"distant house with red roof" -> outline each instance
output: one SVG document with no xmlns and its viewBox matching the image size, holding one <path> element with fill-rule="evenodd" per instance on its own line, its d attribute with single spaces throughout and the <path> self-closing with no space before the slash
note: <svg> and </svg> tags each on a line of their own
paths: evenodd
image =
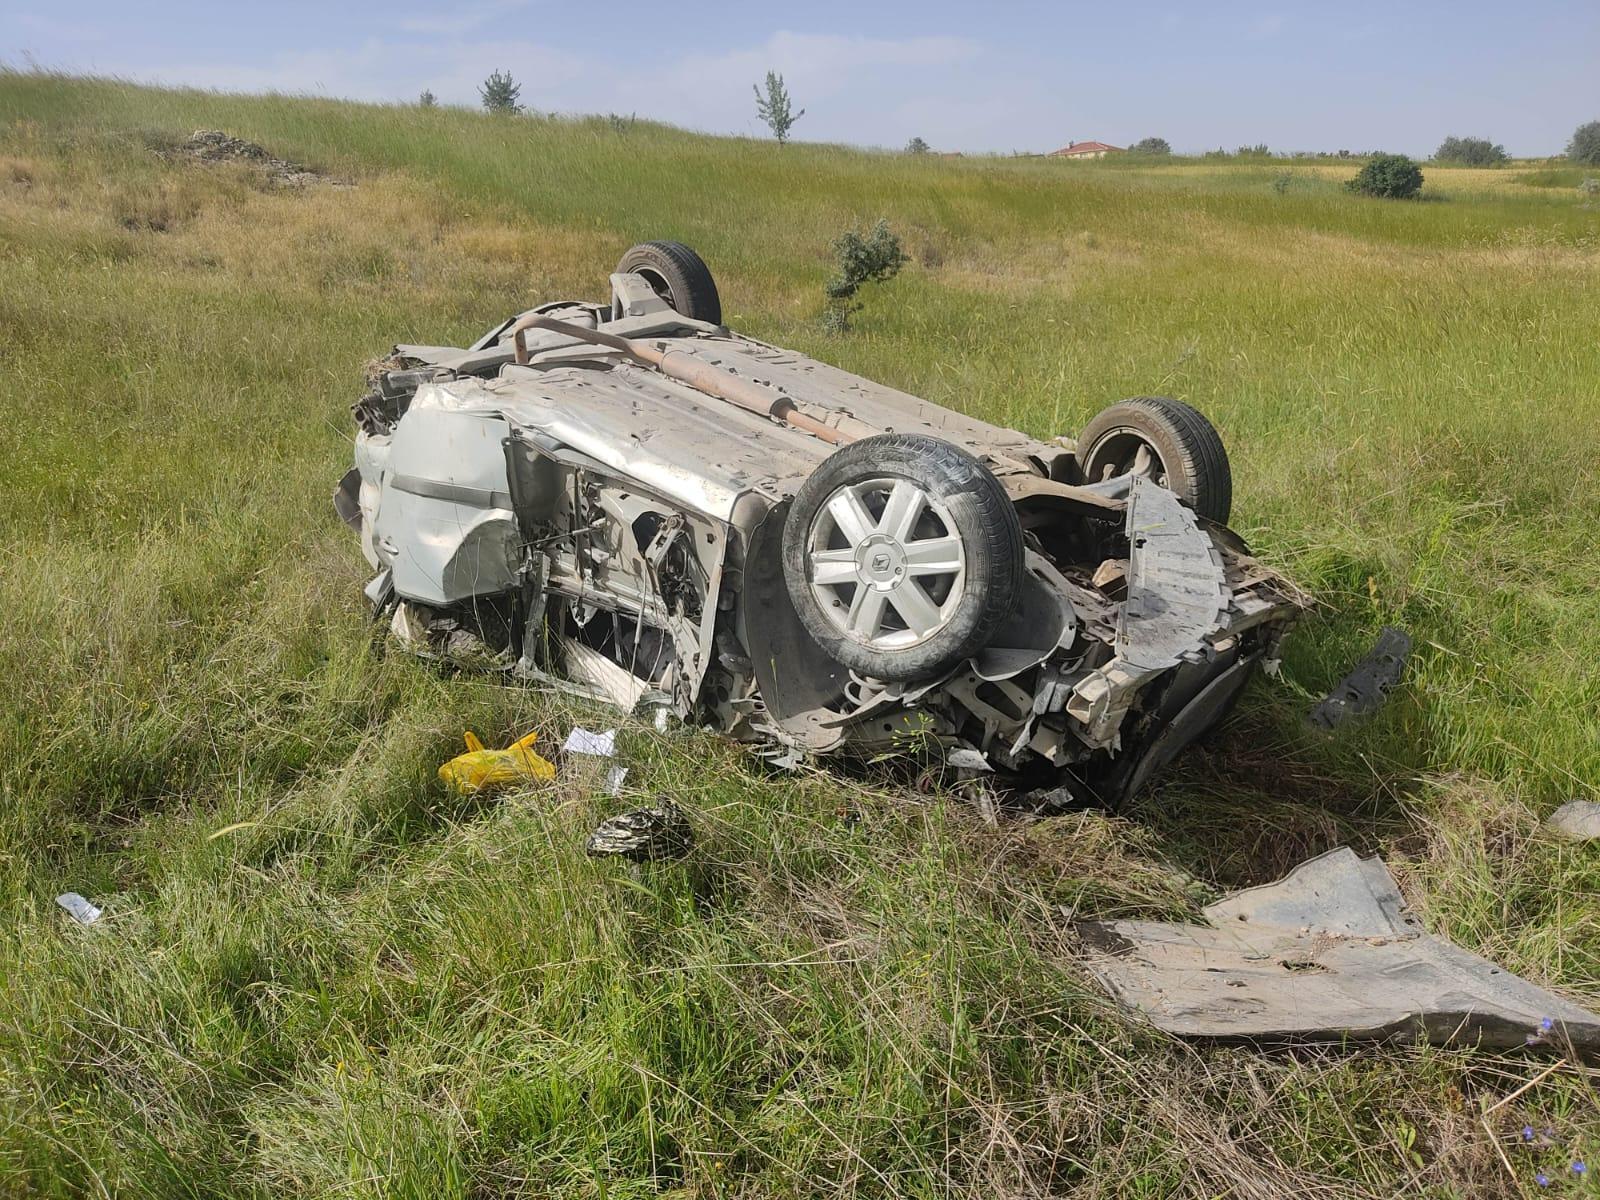
<svg viewBox="0 0 1600 1200">
<path fill-rule="evenodd" d="M 1105 157 L 1109 153 L 1120 152 L 1124 149 L 1099 141 L 1074 142 L 1067 146 L 1052 152 L 1049 156 L 1083 159 L 1097 159 Z"/>
</svg>

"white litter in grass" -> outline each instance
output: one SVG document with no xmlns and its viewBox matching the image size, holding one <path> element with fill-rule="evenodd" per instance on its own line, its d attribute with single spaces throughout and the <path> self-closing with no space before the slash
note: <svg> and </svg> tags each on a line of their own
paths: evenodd
<svg viewBox="0 0 1600 1200">
<path fill-rule="evenodd" d="M 81 924 L 91 924 L 102 916 L 102 909 L 93 904 L 76 892 L 68 892 L 56 896 L 56 903 Z"/>
<path fill-rule="evenodd" d="M 654 720 L 654 727 L 658 733 L 666 733 L 668 725 L 668 710 L 664 707 L 660 707 L 656 709 Z"/>
<path fill-rule="evenodd" d="M 616 729 L 598 733 L 575 726 L 570 732 L 563 746 L 563 751 L 569 754 L 586 755 L 600 757 L 614 757 Z"/>
<path fill-rule="evenodd" d="M 620 795 L 623 788 L 628 771 L 627 767 L 618 765 L 611 768 L 606 776 L 604 788 L 607 793 L 614 796 Z"/>
<path fill-rule="evenodd" d="M 994 770 L 993 766 L 982 752 L 970 747 L 959 747 L 947 753 L 946 760 L 949 766 L 961 768 L 989 772 Z"/>
</svg>

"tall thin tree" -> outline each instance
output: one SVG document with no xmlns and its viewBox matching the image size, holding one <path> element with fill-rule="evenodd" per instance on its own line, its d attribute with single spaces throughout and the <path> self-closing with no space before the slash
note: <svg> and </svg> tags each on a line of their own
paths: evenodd
<svg viewBox="0 0 1600 1200">
<path fill-rule="evenodd" d="M 780 145 L 786 143 L 791 128 L 805 113 L 804 109 L 794 112 L 781 74 L 769 70 L 766 75 L 764 95 L 761 87 L 754 85 L 759 117 L 770 129 Z"/>
</svg>

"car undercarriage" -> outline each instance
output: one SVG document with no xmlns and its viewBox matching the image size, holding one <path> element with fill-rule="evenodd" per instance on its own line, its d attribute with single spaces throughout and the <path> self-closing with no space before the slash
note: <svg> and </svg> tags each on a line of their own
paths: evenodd
<svg viewBox="0 0 1600 1200">
<path fill-rule="evenodd" d="M 1280 640 L 1307 599 L 1225 528 L 1232 488 L 1220 439 L 1200 414 L 1175 401 L 1147 397 L 1111 406 L 1077 440 L 1038 441 L 726 329 L 709 270 L 678 243 L 648 243 L 629 252 L 611 277 L 610 303 L 552 302 L 505 321 L 468 348 L 398 346 L 371 374 L 371 390 L 357 404 L 355 462 L 334 499 L 378 573 L 366 593 L 397 638 L 417 652 L 712 726 L 787 765 L 833 756 L 938 762 L 957 772 L 994 772 L 1110 804 L 1129 796 L 1226 713 L 1257 667 L 1274 664 Z"/>
</svg>

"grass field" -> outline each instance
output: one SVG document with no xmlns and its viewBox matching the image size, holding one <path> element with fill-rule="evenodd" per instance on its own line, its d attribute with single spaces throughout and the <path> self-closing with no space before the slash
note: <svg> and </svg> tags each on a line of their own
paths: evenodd
<svg viewBox="0 0 1600 1200">
<path fill-rule="evenodd" d="M 1600 212 L 1520 171 L 1430 171 L 1424 202 L 1387 203 L 1347 195 L 1338 170 L 1241 163 L 1150 165 L 931 159 L 693 135 L 660 127 L 165 91 L 31 74 L 0 75 L 0 864 L 0 1194 L 60 1196 L 761 1196 L 1470 1197 L 1593 1193 L 1567 1164 L 1600 1151 L 1595 1083 L 1560 1070 L 1480 1122 L 1479 1114 L 1538 1073 L 1539 1057 L 1411 1048 L 1276 1052 L 1182 1045 L 1118 1016 L 1074 965 L 1070 914 L 1172 916 L 1342 842 L 1383 852 L 1430 928 L 1591 1005 L 1600 1003 L 1600 849 L 1555 841 L 1538 823 L 1559 802 L 1600 792 L 1600 337 Z M 631 874 L 581 853 L 591 822 L 621 805 L 576 768 L 554 788 L 455 801 L 433 776 L 468 727 L 492 740 L 611 717 L 374 652 L 359 599 L 366 566 L 327 500 L 346 464 L 362 365 L 396 341 L 460 344 L 531 301 L 598 294 L 622 249 L 655 236 L 694 244 L 717 271 L 731 324 L 1041 437 L 1075 429 L 1113 398 L 1171 393 L 1211 414 L 1231 446 L 1239 529 L 1322 601 L 1295 637 L 1283 681 L 1255 685 L 1235 720 L 1128 811 L 986 826 L 960 802 L 816 776 L 771 777 L 711 735 L 624 726 L 630 786 L 677 796 L 701 833 L 692 859 Z M 1407 684 L 1378 718 L 1327 739 L 1301 719 L 1386 622 L 1407 627 L 1419 646 Z M 882 216 L 902 235 L 914 261 L 840 337 L 819 322 L 831 237 Z M 166 161 L 152 151 L 200 127 L 224 129 L 357 185 L 275 190 L 247 169 Z M 100 923 L 72 926 L 52 901 L 71 888 L 105 905 Z"/>
</svg>

